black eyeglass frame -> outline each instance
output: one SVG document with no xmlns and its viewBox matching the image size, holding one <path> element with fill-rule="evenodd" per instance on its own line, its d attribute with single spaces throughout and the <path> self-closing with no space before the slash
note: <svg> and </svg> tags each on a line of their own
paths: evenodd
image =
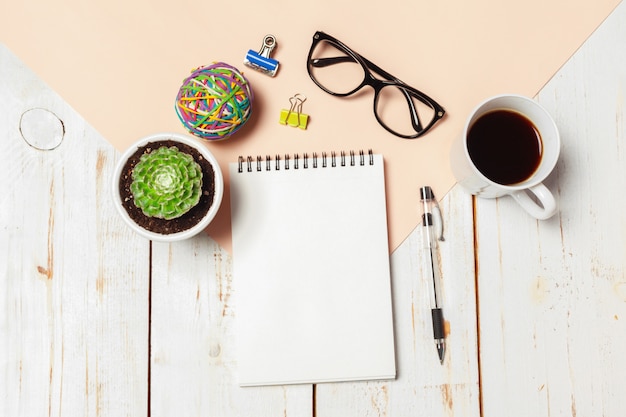
<svg viewBox="0 0 626 417">
<path fill-rule="evenodd" d="M 379 124 L 388 131 L 396 136 L 406 139 L 416 139 L 423 135 L 432 128 L 435 123 L 446 114 L 444 108 L 426 94 L 408 85 L 359 54 L 337 39 L 321 31 L 317 31 L 314 35 L 307 59 L 307 71 L 313 82 L 325 92 L 334 96 L 341 97 L 350 96 L 366 86 L 372 87 L 375 93 L 373 106 L 374 114 Z M 346 54 L 362 66 L 364 73 L 363 81 L 357 87 L 346 93 L 337 93 L 326 88 L 315 78 L 311 71 L 311 67 L 321 67 L 330 65 L 350 59 L 346 57 L 324 58 L 324 62 L 318 59 L 312 59 L 312 54 L 320 41 L 327 41 Z M 399 88 L 405 96 L 410 112 L 413 127 L 417 133 L 411 135 L 401 134 L 388 127 L 378 115 L 377 108 L 380 90 L 388 86 L 394 86 Z M 434 116 L 426 126 L 422 126 L 417 110 L 410 96 L 434 110 Z M 384 78 L 384 80 L 374 77 L 373 72 Z"/>
</svg>

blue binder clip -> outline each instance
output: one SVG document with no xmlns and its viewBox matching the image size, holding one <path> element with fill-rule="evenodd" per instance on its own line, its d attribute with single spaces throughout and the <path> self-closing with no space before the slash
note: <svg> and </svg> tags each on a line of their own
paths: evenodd
<svg viewBox="0 0 626 417">
<path fill-rule="evenodd" d="M 270 55 L 276 45 L 276 38 L 272 35 L 267 34 L 264 38 L 262 48 L 257 52 L 249 50 L 244 60 L 244 65 L 271 76 L 275 76 L 279 66 L 279 62 L 276 60 L 270 57 Z"/>
</svg>

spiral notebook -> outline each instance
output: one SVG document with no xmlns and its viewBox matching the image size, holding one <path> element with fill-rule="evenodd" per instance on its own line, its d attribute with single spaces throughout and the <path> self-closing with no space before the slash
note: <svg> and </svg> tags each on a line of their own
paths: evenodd
<svg viewBox="0 0 626 417">
<path fill-rule="evenodd" d="M 395 363 L 383 157 L 370 151 L 269 157 L 240 157 L 238 162 L 229 164 L 233 245 L 233 280 L 236 321 L 237 364 L 240 386 L 388 379 L 395 378 Z"/>
</svg>

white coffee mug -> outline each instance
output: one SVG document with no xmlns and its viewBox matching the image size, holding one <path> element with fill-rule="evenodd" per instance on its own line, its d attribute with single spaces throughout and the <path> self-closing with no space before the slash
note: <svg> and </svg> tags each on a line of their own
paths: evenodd
<svg viewBox="0 0 626 417">
<path fill-rule="evenodd" d="M 547 187 L 542 183 L 555 167 L 560 151 L 560 137 L 557 126 L 548 112 L 540 105 L 530 98 L 518 95 L 507 94 L 491 97 L 481 103 L 472 111 L 465 124 L 461 135 L 454 141 L 451 151 L 451 168 L 458 182 L 473 195 L 486 198 L 494 198 L 506 195 L 512 196 L 529 214 L 538 219 L 546 219 L 554 215 L 557 210 L 557 204 L 553 195 Z M 486 114 L 497 110 L 507 110 L 522 115 L 533 124 L 541 139 L 541 151 L 536 169 L 527 178 L 512 184 L 503 184 L 490 179 L 478 169 L 468 150 L 468 135 L 475 122 Z M 492 161 L 495 164 L 504 162 L 497 159 Z M 533 199 L 529 194 L 535 195 Z"/>
</svg>

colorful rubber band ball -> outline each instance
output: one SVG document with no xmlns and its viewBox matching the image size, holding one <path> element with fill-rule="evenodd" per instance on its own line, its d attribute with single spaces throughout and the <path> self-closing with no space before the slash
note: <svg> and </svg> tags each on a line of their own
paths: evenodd
<svg viewBox="0 0 626 417">
<path fill-rule="evenodd" d="M 253 93 L 248 81 L 238 69 L 225 63 L 220 62 L 194 70 L 183 82 L 176 99 L 176 112 L 181 122 L 189 132 L 203 139 L 212 141 L 225 139 L 235 133 L 249 120 L 252 110 Z"/>
</svg>

